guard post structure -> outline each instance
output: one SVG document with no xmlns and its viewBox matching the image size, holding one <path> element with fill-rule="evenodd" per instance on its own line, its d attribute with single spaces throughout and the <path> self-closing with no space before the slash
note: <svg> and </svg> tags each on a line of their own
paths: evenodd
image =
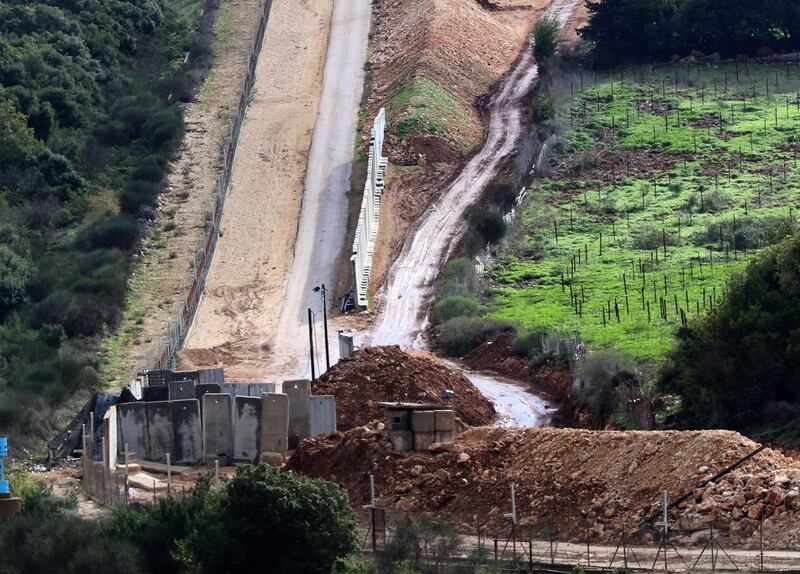
<svg viewBox="0 0 800 574">
<path fill-rule="evenodd" d="M 13 497 L 10 491 L 9 484 L 4 475 L 4 460 L 8 455 L 8 442 L 6 437 L 0 437 L 0 522 L 7 520 L 19 512 L 21 508 L 21 499 Z"/>
</svg>

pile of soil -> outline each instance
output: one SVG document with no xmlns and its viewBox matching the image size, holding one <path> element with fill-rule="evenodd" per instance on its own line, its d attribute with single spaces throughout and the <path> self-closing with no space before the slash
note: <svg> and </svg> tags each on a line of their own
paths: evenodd
<svg viewBox="0 0 800 574">
<path fill-rule="evenodd" d="M 313 383 L 312 392 L 316 395 L 332 395 L 336 396 L 337 426 L 340 430 L 348 430 L 386 417 L 375 403 L 387 401 L 414 402 L 445 405 L 454 409 L 463 426 L 487 425 L 495 415 L 494 406 L 472 384 L 464 375 L 428 354 L 406 352 L 395 346 L 365 348 L 355 352 L 352 357 L 340 361 Z M 449 400 L 439 396 L 445 390 L 452 390 L 454 394 Z"/>
<path fill-rule="evenodd" d="M 763 535 L 768 547 L 787 547 L 800 541 L 800 463 L 768 448 L 723 477 L 700 488 L 696 485 L 758 448 L 756 443 L 732 431 L 690 431 L 626 432 L 567 429 L 525 429 L 477 428 L 464 431 L 453 444 L 433 445 L 428 452 L 396 453 L 378 428 L 361 427 L 350 431 L 304 441 L 288 464 L 294 471 L 335 480 L 346 488 L 354 505 L 362 504 L 368 497 L 368 473 L 374 473 L 381 508 L 412 513 L 433 512 L 467 534 L 479 528 L 491 535 L 507 536 L 510 524 L 502 515 L 510 510 L 510 485 L 516 484 L 519 525 L 524 536 L 543 537 L 543 526 L 549 523 L 557 539 L 585 540 L 587 527 L 594 542 L 617 542 L 622 532 L 638 532 L 638 542 L 652 542 L 653 530 L 638 527 L 660 508 L 661 491 L 666 488 L 672 501 L 692 489 L 692 495 L 672 511 L 671 521 L 681 543 L 692 543 L 707 535 L 711 525 L 732 544 L 755 545 L 758 541 L 758 525 L 763 512 Z"/>
</svg>

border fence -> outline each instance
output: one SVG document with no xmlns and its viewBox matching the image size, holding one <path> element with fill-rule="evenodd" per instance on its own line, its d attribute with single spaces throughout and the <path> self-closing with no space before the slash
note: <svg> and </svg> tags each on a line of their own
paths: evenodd
<svg viewBox="0 0 800 574">
<path fill-rule="evenodd" d="M 251 50 L 248 58 L 247 71 L 241 85 L 236 109 L 231 118 L 227 137 L 223 146 L 221 170 L 214 195 L 214 207 L 210 219 L 206 221 L 204 236 L 202 244 L 193 257 L 191 274 L 183 281 L 181 293 L 181 305 L 174 320 L 170 321 L 166 341 L 152 368 L 158 370 L 174 366 L 176 354 L 183 345 L 197 309 L 218 239 L 225 200 L 230 181 L 240 132 L 248 104 L 251 91 L 255 81 L 257 63 L 274 0 L 263 0 L 253 35 Z"/>
</svg>

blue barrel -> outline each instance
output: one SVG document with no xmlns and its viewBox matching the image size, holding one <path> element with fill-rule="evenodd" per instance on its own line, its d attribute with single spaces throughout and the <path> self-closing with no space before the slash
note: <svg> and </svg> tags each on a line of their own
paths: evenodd
<svg viewBox="0 0 800 574">
<path fill-rule="evenodd" d="M 8 494 L 10 493 L 8 480 L 0 480 L 0 494 Z"/>
<path fill-rule="evenodd" d="M 7 457 L 8 455 L 8 442 L 7 437 L 0 437 L 0 457 Z"/>
</svg>

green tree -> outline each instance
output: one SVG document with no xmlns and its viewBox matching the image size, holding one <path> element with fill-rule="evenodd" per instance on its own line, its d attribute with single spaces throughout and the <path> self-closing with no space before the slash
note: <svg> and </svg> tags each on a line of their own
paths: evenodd
<svg viewBox="0 0 800 574">
<path fill-rule="evenodd" d="M 733 280 L 724 301 L 708 316 L 679 331 L 677 346 L 668 356 L 659 380 L 660 390 L 681 396 L 681 409 L 677 419 L 680 425 L 698 428 L 718 427 L 746 431 L 769 425 L 776 427 L 796 419 L 800 402 L 800 237 L 794 236 L 767 250 L 749 265 L 744 275 Z"/>
<path fill-rule="evenodd" d="M 220 495 L 211 498 L 185 546 L 202 573 L 218 573 L 329 574 L 336 561 L 357 549 L 356 517 L 343 490 L 331 482 L 279 471 L 268 465 L 246 465 L 238 468 L 235 476 Z"/>
<path fill-rule="evenodd" d="M 24 299 L 26 285 L 33 271 L 31 263 L 20 257 L 5 245 L 0 245 L 0 319 L 6 315 L 19 303 Z"/>
<path fill-rule="evenodd" d="M 12 166 L 24 166 L 33 160 L 44 148 L 43 144 L 35 138 L 34 130 L 28 126 L 26 117 L 16 109 L 10 101 L 0 101 L 0 169 Z"/>
</svg>

